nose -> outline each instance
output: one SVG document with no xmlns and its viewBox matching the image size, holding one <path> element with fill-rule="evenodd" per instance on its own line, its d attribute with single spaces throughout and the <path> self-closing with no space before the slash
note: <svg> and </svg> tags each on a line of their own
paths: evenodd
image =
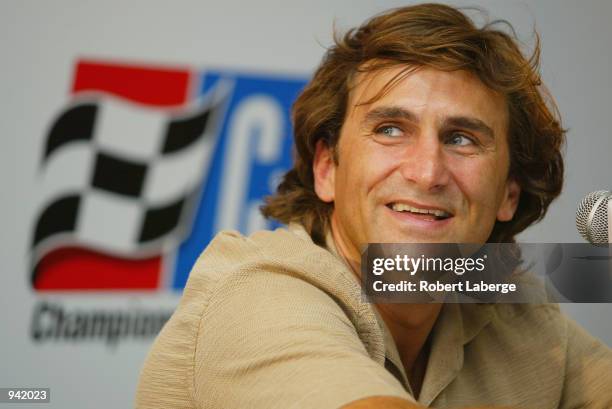
<svg viewBox="0 0 612 409">
<path fill-rule="evenodd" d="M 408 147 L 400 168 L 400 172 L 403 178 L 413 184 L 421 190 L 425 192 L 434 192 L 442 190 L 449 182 L 451 176 L 445 158 L 443 146 L 437 135 L 431 135 L 418 137 L 414 144 Z"/>
</svg>

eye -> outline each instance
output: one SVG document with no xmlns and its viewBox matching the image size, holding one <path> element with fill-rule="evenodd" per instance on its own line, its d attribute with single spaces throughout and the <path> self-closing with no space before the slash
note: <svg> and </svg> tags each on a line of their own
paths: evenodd
<svg viewBox="0 0 612 409">
<path fill-rule="evenodd" d="M 385 125 L 376 129 L 375 132 L 380 135 L 387 137 L 391 137 L 392 138 L 401 136 L 403 133 L 401 129 L 396 126 L 389 125 Z"/>
<path fill-rule="evenodd" d="M 474 140 L 470 137 L 462 133 L 458 132 L 452 132 L 447 139 L 446 143 L 451 145 L 460 146 L 466 146 L 473 145 L 475 144 Z"/>
</svg>

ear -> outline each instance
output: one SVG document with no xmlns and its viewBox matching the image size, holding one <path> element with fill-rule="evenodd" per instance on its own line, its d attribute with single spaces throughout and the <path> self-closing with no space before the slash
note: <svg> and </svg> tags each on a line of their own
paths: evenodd
<svg viewBox="0 0 612 409">
<path fill-rule="evenodd" d="M 335 172 L 336 166 L 333 155 L 333 150 L 329 148 L 326 142 L 319 138 L 316 145 L 313 164 L 313 168 L 315 191 L 318 197 L 325 202 L 333 202 L 335 195 Z"/>
<path fill-rule="evenodd" d="M 512 220 L 517 208 L 520 197 L 521 189 L 517 182 L 513 179 L 508 179 L 504 192 L 504 197 L 498 210 L 497 215 L 497 220 L 502 222 L 506 222 Z"/>
</svg>

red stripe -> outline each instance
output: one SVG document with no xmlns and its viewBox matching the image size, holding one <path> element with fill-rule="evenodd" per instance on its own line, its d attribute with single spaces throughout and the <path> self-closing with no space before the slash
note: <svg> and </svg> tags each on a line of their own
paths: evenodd
<svg viewBox="0 0 612 409">
<path fill-rule="evenodd" d="M 158 256 L 146 259 L 134 260 L 112 257 L 86 249 L 74 247 L 56 249 L 45 255 L 36 268 L 33 285 L 36 290 L 50 291 L 59 290 L 147 290 L 156 289 L 159 284 L 162 258 Z"/>
<path fill-rule="evenodd" d="M 144 104 L 162 107 L 167 107 L 183 105 L 187 101 L 189 88 L 190 71 L 185 69 L 173 69 L 122 64 L 82 60 L 77 63 L 74 85 L 73 83 L 72 93 L 77 93 L 83 91 L 102 91 L 114 94 Z"/>
</svg>

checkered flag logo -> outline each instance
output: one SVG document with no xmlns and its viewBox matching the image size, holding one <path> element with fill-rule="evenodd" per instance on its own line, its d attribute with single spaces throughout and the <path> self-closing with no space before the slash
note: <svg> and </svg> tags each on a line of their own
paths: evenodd
<svg viewBox="0 0 612 409">
<path fill-rule="evenodd" d="M 190 220 L 208 170 L 229 93 L 229 85 L 221 81 L 200 100 L 186 109 L 154 109 L 117 98 L 101 97 L 89 94 L 79 98 L 59 115 L 48 132 L 40 169 L 55 188 L 48 188 L 48 197 L 35 222 L 32 240 L 32 284 L 37 289 L 46 256 L 52 253 L 61 258 L 61 250 L 77 247 L 83 251 L 121 259 L 151 259 L 176 248 L 189 233 Z M 70 183 L 65 183 L 67 168 L 70 173 Z"/>
</svg>

